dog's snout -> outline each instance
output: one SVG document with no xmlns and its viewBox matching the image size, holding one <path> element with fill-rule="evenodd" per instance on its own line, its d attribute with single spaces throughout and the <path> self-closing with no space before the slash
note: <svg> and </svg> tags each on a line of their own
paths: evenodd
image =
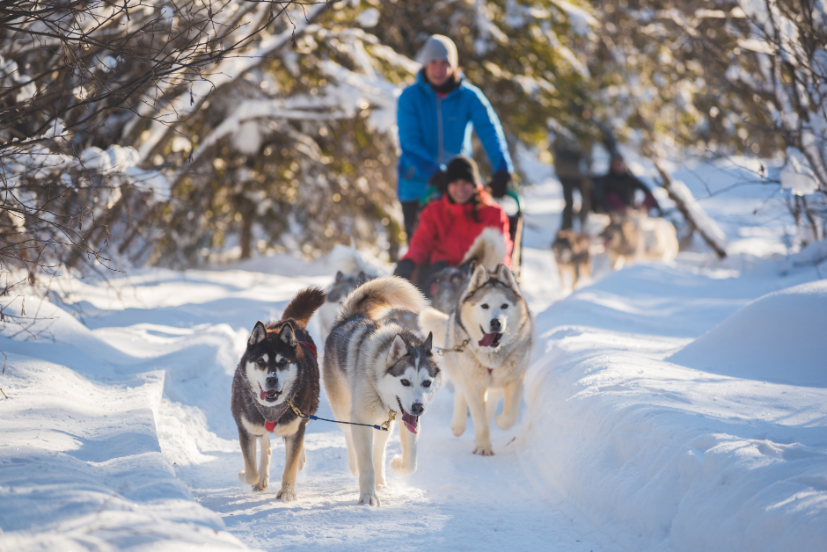
<svg viewBox="0 0 827 552">
<path fill-rule="evenodd" d="M 424 407 L 422 403 L 413 403 L 411 407 L 411 412 L 412 414 L 417 416 L 421 415 L 424 411 Z"/>
<path fill-rule="evenodd" d="M 499 319 L 495 318 L 490 321 L 490 328 L 495 331 L 497 331 L 501 329 L 501 323 Z"/>
<path fill-rule="evenodd" d="M 276 374 L 269 374 L 266 378 L 266 382 L 268 386 L 275 388 L 278 384 L 278 378 Z"/>
</svg>

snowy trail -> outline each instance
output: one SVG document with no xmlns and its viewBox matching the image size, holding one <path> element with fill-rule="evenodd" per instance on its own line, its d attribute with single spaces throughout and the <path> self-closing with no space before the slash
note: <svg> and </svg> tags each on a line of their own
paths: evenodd
<svg viewBox="0 0 827 552">
<path fill-rule="evenodd" d="M 305 549 L 309 546 L 325 546 L 341 550 L 386 549 L 413 550 L 436 546 L 448 549 L 493 550 L 519 543 L 532 549 L 552 544 L 558 550 L 618 550 L 606 538 L 581 519 L 576 522 L 541 498 L 522 472 L 514 449 L 505 446 L 515 431 L 495 435 L 494 442 L 499 452 L 494 458 L 480 458 L 471 454 L 472 444 L 470 436 L 457 440 L 447 428 L 451 410 L 450 396 L 442 395 L 424 423 L 417 474 L 407 479 L 388 472 L 389 488 L 381 493 L 382 507 L 374 509 L 357 505 L 357 482 L 347 468 L 344 440 L 339 430 L 315 421 L 306 441 L 309 464 L 298 480 L 299 498 L 295 504 L 275 501 L 279 469 L 283 466 L 283 444 L 274 445 L 272 484 L 266 492 L 258 494 L 237 483 L 235 475 L 241 463 L 236 443 L 227 442 L 221 450 L 203 451 L 216 459 L 208 463 L 177 469 L 178 476 L 192 487 L 196 500 L 222 516 L 229 531 L 254 549 Z M 389 457 L 400 452 L 398 434 L 394 433 L 388 445 Z"/>
<path fill-rule="evenodd" d="M 459 439 L 449 431 L 453 395 L 444 388 L 422 422 L 418 473 L 404 478 L 388 470 L 389 488 L 380 494 L 382 508 L 357 506 L 357 480 L 348 471 L 343 435 L 336 425 L 312 421 L 307 433 L 308 466 L 298 477 L 296 503 L 275 500 L 284 460 L 283 444 L 274 440 L 270 489 L 258 494 L 236 480 L 242 461 L 229 405 L 231 378 L 255 320 L 277 319 L 291 297 L 306 285 L 326 286 L 335 270 L 322 260 L 309 264 L 283 255 L 241 263 L 228 270 L 187 271 L 143 270 L 101 285 L 70 279 L 61 280 L 66 303 L 42 305 L 37 339 L 0 337 L 0 349 L 9 355 L 9 368 L 0 381 L 10 399 L 0 401 L 0 550 L 181 550 L 193 545 L 202 550 L 304 548 L 408 550 L 429 547 L 460 550 L 551 549 L 567 551 L 780 549 L 795 536 L 800 550 L 827 543 L 824 518 L 827 513 L 827 409 L 823 370 L 777 372 L 772 361 L 760 372 L 717 364 L 704 343 L 718 343 L 718 351 L 751 327 L 751 317 L 770 319 L 786 308 L 801 312 L 791 301 L 827 301 L 827 285 L 752 303 L 765 293 L 818 279 L 814 269 L 791 270 L 759 258 L 779 250 L 783 229 L 744 223 L 761 197 L 715 198 L 711 210 L 725 225 L 734 255 L 722 264 L 703 251 L 687 252 L 671 265 L 639 265 L 607 276 L 604 258 L 596 259 L 596 281 L 564 298 L 548 247 L 562 204 L 555 182 L 534 187 L 527 202 L 523 287 L 537 319 L 537 340 L 519 424 L 509 432 L 493 428 L 494 458 L 473 456 L 472 427 Z M 800 364 L 827 356 L 823 343 L 802 340 Z M 826 308 L 812 307 L 808 326 L 824 328 Z M 388 446 L 388 458 L 400 451 L 396 430 Z M 332 416 L 326 398 L 322 397 L 319 415 Z M 727 319 L 717 331 L 697 338 Z"/>
<path fill-rule="evenodd" d="M 388 468 L 389 488 L 381 493 L 382 507 L 377 509 L 357 505 L 358 484 L 347 468 L 344 438 L 337 425 L 311 421 L 306 439 L 308 465 L 298 478 L 299 501 L 285 504 L 275 499 L 284 458 L 284 443 L 274 440 L 270 488 L 261 494 L 238 482 L 236 474 L 242 465 L 234 423 L 228 410 L 231 376 L 247 336 L 247 327 L 256 319 L 276 318 L 294 292 L 317 279 L 233 273 L 193 272 L 177 277 L 159 274 L 136 287 L 127 309 L 109 310 L 95 307 L 94 290 L 82 290 L 88 300 L 79 304 L 86 314 L 87 340 L 100 340 L 93 349 L 109 347 L 106 362 L 133 366 L 117 370 L 140 373 L 150 366 L 166 372 L 150 403 L 155 405 L 158 444 L 151 447 L 162 452 L 187 492 L 197 502 L 220 517 L 229 534 L 253 549 L 303 549 L 310 545 L 349 549 L 393 547 L 404 550 L 436 545 L 452 549 L 495 550 L 519 542 L 534 548 L 551 544 L 558 550 L 620 550 L 576 512 L 553 506 L 541 497 L 522 471 L 513 441 L 522 430 L 519 426 L 505 433 L 495 428 L 492 437 L 497 455 L 490 459 L 473 455 L 473 426 L 458 440 L 449 430 L 453 396 L 445 388 L 423 421 L 418 473 L 411 477 L 399 477 Z M 395 429 L 388 446 L 388 459 L 400 451 L 398 434 Z M 61 348 L 42 356 L 66 360 L 74 357 Z M 319 415 L 333 417 L 326 399 L 322 397 Z M 76 369 L 82 369 L 82 359 L 69 363 Z M 100 445 L 97 456 L 105 457 L 108 450 Z M 38 345 L 21 344 L 21 353 Z M 142 286 L 149 286 L 151 294 L 143 293 Z"/>
<path fill-rule="evenodd" d="M 329 546 L 338 550 L 390 548 L 408 550 L 437 545 L 451 549 L 494 550 L 520 543 L 532 549 L 550 545 L 559 550 L 620 550 L 574 510 L 554 506 L 540 496 L 522 471 L 513 441 L 522 426 L 504 432 L 494 428 L 492 437 L 497 455 L 490 459 L 473 455 L 473 426 L 458 440 L 449 429 L 453 396 L 445 388 L 423 421 L 418 470 L 412 477 L 397 476 L 388 466 L 389 488 L 380 494 L 382 505 L 378 510 L 357 505 L 358 483 L 347 467 L 345 442 L 341 431 L 334 423 L 310 422 L 307 435 L 308 467 L 298 475 L 298 502 L 285 504 L 275 499 L 284 462 L 284 444 L 274 439 L 270 487 L 263 493 L 253 493 L 248 485 L 239 484 L 236 473 L 243 467 L 235 427 L 229 413 L 229 389 L 235 361 L 218 369 L 198 369 L 200 357 L 207 363 L 216 350 L 196 346 L 197 335 L 229 334 L 228 324 L 235 330 L 233 348 L 239 357 L 249 329 L 256 319 L 277 318 L 292 294 L 306 284 L 326 285 L 328 277 L 284 277 L 235 271 L 186 273 L 183 283 L 172 276 L 150 282 L 166 290 L 122 310 L 105 311 L 85 303 L 83 308 L 93 316 L 86 322 L 101 339 L 135 356 L 163 357 L 167 351 L 190 366 L 168 374 L 158 418 L 158 432 L 161 449 L 174 466 L 176 476 L 189 488 L 195 500 L 222 518 L 228 532 L 254 549 L 303 549 L 309 546 Z M 527 280 L 544 283 L 532 289 L 546 303 L 546 292 L 557 287 L 532 273 L 554 268 L 546 251 L 528 251 Z M 401 451 L 397 428 L 388 443 L 388 459 Z M 322 396 L 319 416 L 333 417 L 327 399 Z M 552 200 L 547 206 L 553 214 L 560 206 Z M 185 339 L 186 349 L 177 349 L 175 343 Z M 315 319 L 309 329 L 317 336 Z"/>
</svg>

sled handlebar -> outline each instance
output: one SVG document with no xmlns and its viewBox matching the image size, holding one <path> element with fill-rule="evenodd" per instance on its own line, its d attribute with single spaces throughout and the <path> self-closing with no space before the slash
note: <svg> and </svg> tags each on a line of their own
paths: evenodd
<svg viewBox="0 0 827 552">
<path fill-rule="evenodd" d="M 419 200 L 420 206 L 424 207 L 437 195 L 439 194 L 438 190 L 434 187 L 429 186 Z M 517 213 L 521 213 L 522 209 L 522 202 L 518 193 L 512 189 L 507 189 L 504 196 L 511 198 L 515 201 L 517 208 Z"/>
</svg>

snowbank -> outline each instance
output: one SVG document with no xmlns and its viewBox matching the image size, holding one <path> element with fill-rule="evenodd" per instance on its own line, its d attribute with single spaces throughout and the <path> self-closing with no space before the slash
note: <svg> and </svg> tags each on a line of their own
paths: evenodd
<svg viewBox="0 0 827 552">
<path fill-rule="evenodd" d="M 816 281 L 770 294 L 748 305 L 710 331 L 666 360 L 676 364 L 718 374 L 747 379 L 756 379 L 779 382 L 802 386 L 827 387 L 827 339 L 824 334 L 827 324 L 827 281 Z"/>
<path fill-rule="evenodd" d="M 824 283 L 806 284 L 751 303 L 747 296 L 761 296 L 779 285 L 777 278 L 725 278 L 700 271 L 677 278 L 674 267 L 638 266 L 616 273 L 554 305 L 537 317 L 538 341 L 526 385 L 530 419 L 519 452 L 525 471 L 534 474 L 548 498 L 560 504 L 573 503 L 595 523 L 610 532 L 621 545 L 633 550 L 826 550 L 827 542 L 827 389 L 766 383 L 763 370 L 773 366 L 775 355 L 757 367 L 741 361 L 737 378 L 677 365 L 664 359 L 683 348 L 683 358 L 708 359 L 732 349 L 757 358 L 777 345 L 790 352 L 796 343 L 804 345 L 800 359 L 824 358 L 822 342 L 806 326 L 824 322 Z M 788 332 L 762 344 L 734 339 L 745 328 L 768 329 L 755 315 L 799 314 L 787 322 Z M 689 346 L 684 335 L 695 336 L 736 312 L 739 301 L 744 309 Z M 799 275 L 786 281 L 789 286 L 813 277 Z M 816 381 L 808 369 L 807 381 Z"/>
<path fill-rule="evenodd" d="M 0 551 L 35 550 L 77 550 L 148 549 L 173 552 L 195 545 L 201 550 L 236 550 L 244 547 L 238 539 L 226 532 L 221 516 L 196 503 L 188 486 L 179 479 L 159 440 L 158 411 L 165 406 L 161 395 L 203 394 L 203 389 L 191 383 L 193 371 L 205 376 L 212 366 L 221 370 L 222 350 L 232 351 L 234 334 L 220 328 L 202 328 L 203 339 L 191 338 L 170 347 L 169 340 L 150 334 L 130 349 L 120 342 L 108 343 L 105 335 L 88 329 L 67 312 L 52 303 L 28 303 L 28 314 L 36 313 L 41 320 L 14 338 L 7 337 L 17 326 L 5 326 L 0 348 L 9 357 L 1 385 L 9 398 L 0 403 Z M 5 312 L 19 317 L 20 304 L 12 303 Z M 205 359 L 203 364 L 181 363 L 182 358 L 190 360 Z"/>
</svg>

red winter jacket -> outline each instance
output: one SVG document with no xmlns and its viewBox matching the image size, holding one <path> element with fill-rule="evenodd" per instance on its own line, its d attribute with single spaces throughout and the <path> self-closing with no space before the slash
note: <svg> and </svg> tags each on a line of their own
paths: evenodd
<svg viewBox="0 0 827 552">
<path fill-rule="evenodd" d="M 427 205 L 420 214 L 418 225 L 411 240 L 409 248 L 403 259 L 411 259 L 417 265 L 446 261 L 452 266 L 459 265 L 467 251 L 484 228 L 491 227 L 499 229 L 504 236 L 506 244 L 506 255 L 502 262 L 510 268 L 512 244 L 509 234 L 509 222 L 506 214 L 500 206 L 494 203 L 486 193 L 480 190 L 481 204 L 477 204 L 479 223 L 473 219 L 473 210 L 475 206 L 471 203 L 460 205 L 450 202 L 446 194 Z"/>
</svg>

